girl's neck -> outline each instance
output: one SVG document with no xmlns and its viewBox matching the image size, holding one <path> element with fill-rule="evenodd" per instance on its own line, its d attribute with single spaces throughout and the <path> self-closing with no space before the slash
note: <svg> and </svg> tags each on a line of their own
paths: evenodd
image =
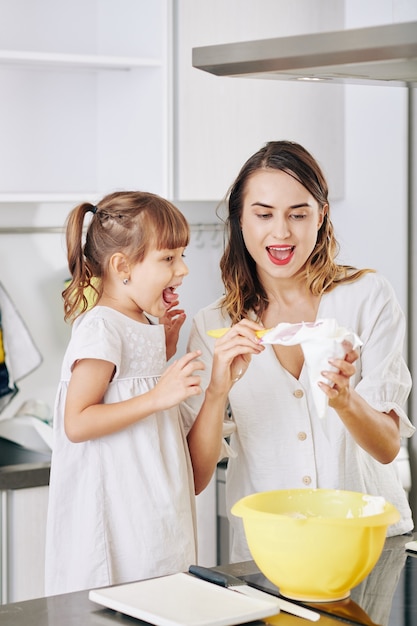
<svg viewBox="0 0 417 626">
<path fill-rule="evenodd" d="M 110 297 L 106 295 L 103 295 L 96 304 L 99 306 L 104 306 L 113 309 L 138 322 L 146 324 L 150 324 L 149 320 L 143 311 L 139 309 L 134 309 L 123 306 L 120 301 Z"/>
</svg>

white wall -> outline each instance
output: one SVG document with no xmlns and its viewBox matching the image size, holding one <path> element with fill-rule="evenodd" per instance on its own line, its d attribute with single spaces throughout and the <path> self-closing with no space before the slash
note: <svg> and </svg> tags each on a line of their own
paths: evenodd
<svg viewBox="0 0 417 626">
<path fill-rule="evenodd" d="M 411 271 L 411 262 L 407 248 L 408 225 L 407 210 L 407 177 L 408 159 L 407 146 L 411 133 L 408 123 L 408 87 L 361 86 L 351 85 L 345 87 L 346 161 L 345 198 L 333 205 L 333 217 L 337 234 L 342 245 L 342 259 L 357 266 L 373 267 L 383 273 L 392 283 L 406 316 L 409 310 L 408 277 Z M 417 3 L 413 0 L 345 0 L 345 28 L 357 28 L 387 23 L 413 21 L 417 20 Z M 417 520 L 417 446 L 415 436 L 412 440 L 405 443 L 401 455 L 406 458 L 399 465 L 403 478 L 411 480 L 410 505 Z M 415 424 L 416 418 L 412 411 L 416 404 L 414 399 L 407 410 L 410 418 Z M 406 449 L 410 455 L 411 475 L 408 465 Z"/>
<path fill-rule="evenodd" d="M 359 267 L 372 267 L 382 272 L 392 282 L 404 311 L 407 306 L 407 144 L 407 87 L 345 85 L 345 194 L 343 199 L 333 202 L 332 215 L 338 238 L 341 244 L 341 259 Z M 417 3 L 412 0 L 345 0 L 345 29 L 358 28 L 395 22 L 417 20 Z"/>
<path fill-rule="evenodd" d="M 341 260 L 359 267 L 371 267 L 383 272 L 392 283 L 402 306 L 406 310 L 407 296 L 407 257 L 406 253 L 407 231 L 407 88 L 377 87 L 350 85 L 345 87 L 345 108 L 346 124 L 345 147 L 346 152 L 345 193 L 343 200 L 335 201 L 332 206 L 332 215 L 338 239 L 341 245 Z"/>
</svg>

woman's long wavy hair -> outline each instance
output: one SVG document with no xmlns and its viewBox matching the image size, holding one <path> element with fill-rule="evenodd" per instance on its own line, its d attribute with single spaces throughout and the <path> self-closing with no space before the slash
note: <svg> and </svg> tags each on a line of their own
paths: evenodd
<svg viewBox="0 0 417 626">
<path fill-rule="evenodd" d="M 90 291 L 93 295 L 93 306 L 103 293 L 103 280 L 106 276 L 110 259 L 116 252 L 123 252 L 132 264 L 142 261 L 150 248 L 171 250 L 188 246 L 190 235 L 189 226 L 183 214 L 170 202 L 155 194 L 144 192 L 127 191 L 113 193 L 106 196 L 95 206 L 89 203 L 83 203 L 74 208 L 67 217 L 66 232 L 67 257 L 71 280 L 62 294 L 64 301 L 64 317 L 66 321 L 73 321 L 91 306 L 91 302 L 87 295 Z M 84 225 L 85 215 L 90 212 L 92 216 L 86 232 L 84 244 Z"/>
<path fill-rule="evenodd" d="M 280 170 L 292 176 L 308 190 L 318 203 L 321 210 L 329 204 L 327 183 L 320 167 L 312 155 L 298 143 L 286 141 L 274 141 L 268 143 L 248 159 L 241 169 L 226 198 L 228 214 L 226 220 L 226 246 L 220 264 L 222 278 L 225 288 L 225 295 L 222 301 L 222 306 L 230 316 L 233 324 L 248 316 L 249 311 L 254 311 L 259 320 L 269 305 L 266 292 L 258 276 L 255 263 L 246 248 L 241 231 L 241 220 L 246 184 L 251 175 L 260 170 Z M 305 264 L 304 271 L 306 283 L 312 294 L 319 295 L 330 291 L 340 284 L 354 281 L 372 269 L 357 269 L 351 266 L 337 264 L 335 260 L 339 250 L 328 208 L 318 233 L 315 247 Z"/>
</svg>

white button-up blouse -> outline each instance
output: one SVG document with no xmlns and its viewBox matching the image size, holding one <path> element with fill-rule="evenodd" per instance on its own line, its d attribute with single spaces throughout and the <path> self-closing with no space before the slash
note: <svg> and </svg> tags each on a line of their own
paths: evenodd
<svg viewBox="0 0 417 626">
<path fill-rule="evenodd" d="M 338 488 L 383 496 L 401 512 L 401 520 L 389 528 L 388 535 L 403 534 L 414 527 L 406 494 L 401 484 L 395 462 L 384 465 L 375 460 L 356 443 L 334 410 L 328 408 L 325 419 L 317 416 L 305 365 L 298 380 L 281 366 L 270 344 L 262 353 L 253 357 L 246 373 L 232 388 L 229 395 L 230 409 L 236 428 L 231 436 L 226 483 L 226 498 L 228 511 L 237 500 L 251 493 L 275 489 L 298 488 Z M 391 285 L 378 273 L 368 273 L 354 283 L 340 285 L 321 297 L 317 318 L 335 318 L 338 324 L 355 332 L 361 339 L 360 357 L 355 363 L 356 373 L 350 381 L 356 390 L 372 407 L 381 412 L 395 411 L 399 415 L 401 437 L 410 437 L 415 430 L 403 409 L 411 387 L 411 378 L 403 357 L 405 321 Z M 206 368 L 202 375 L 203 388 L 208 384 L 215 340 L 207 335 L 207 330 L 230 325 L 230 319 L 221 310 L 218 301 L 199 311 L 194 320 L 189 341 L 189 349 L 201 349 Z M 250 559 L 241 521 L 228 513 L 233 530 L 231 561 Z M 202 398 L 194 396 L 181 407 L 189 426 L 197 414 Z"/>
</svg>

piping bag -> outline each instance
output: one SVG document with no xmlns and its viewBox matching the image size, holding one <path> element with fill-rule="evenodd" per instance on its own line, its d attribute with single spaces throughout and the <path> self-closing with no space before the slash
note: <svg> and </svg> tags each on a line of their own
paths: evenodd
<svg viewBox="0 0 417 626">
<path fill-rule="evenodd" d="M 316 385 L 320 381 L 332 386 L 332 383 L 321 375 L 322 370 L 338 371 L 327 362 L 331 358 L 345 358 L 346 352 L 342 342 L 349 341 L 355 349 L 361 346 L 362 342 L 354 332 L 338 325 L 336 319 L 320 319 L 315 322 L 303 322 L 295 324 L 281 323 L 267 331 L 263 336 L 261 340 L 263 344 L 277 344 L 290 346 L 300 344 L 304 355 L 305 363 L 316 409 L 320 418 L 325 418 L 328 402 L 328 396 Z"/>
</svg>

